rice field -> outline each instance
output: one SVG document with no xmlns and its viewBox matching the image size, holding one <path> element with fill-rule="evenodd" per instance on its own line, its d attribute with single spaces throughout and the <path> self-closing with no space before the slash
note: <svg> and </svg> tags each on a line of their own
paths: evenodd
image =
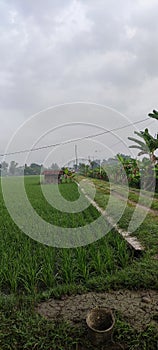
<svg viewBox="0 0 158 350">
<path fill-rule="evenodd" d="M 63 286 L 75 285 L 86 286 L 90 280 L 104 276 L 107 278 L 123 268 L 127 267 L 132 261 L 133 257 L 126 244 L 118 234 L 114 230 L 110 232 L 103 238 L 91 244 L 84 247 L 70 248 L 72 249 L 50 247 L 37 242 L 26 235 L 15 225 L 8 213 L 1 193 L 0 198 L 1 226 L 0 231 L 1 242 L 0 249 L 0 288 L 2 292 L 7 293 L 13 292 L 18 293 L 22 292 L 27 293 L 34 293 Z M 96 209 L 91 205 L 82 212 L 76 213 L 61 213 L 47 202 L 42 193 L 38 177 L 26 177 L 25 182 L 26 191 L 31 204 L 38 213 L 46 221 L 62 227 L 74 227 L 83 226 L 95 220 L 99 215 Z M 63 184 L 59 185 L 60 191 L 63 197 L 71 202 L 75 200 L 79 197 L 78 188 L 74 182 L 69 184 Z M 48 190 L 53 192 L 54 185 L 47 185 Z M 18 189 L 19 178 L 15 178 L 16 185 Z"/>
<path fill-rule="evenodd" d="M 158 218 L 149 213 L 144 221 L 134 233 L 145 246 L 146 250 L 142 256 L 137 259 L 117 231 L 113 229 L 91 244 L 70 248 L 59 248 L 42 244 L 25 234 L 14 222 L 9 214 L 4 202 L 1 187 L 0 189 L 0 236 L 1 240 L 0 249 L 0 349 L 6 350 L 11 349 L 34 349 L 38 350 L 65 349 L 78 350 L 81 344 L 83 349 L 94 349 L 88 341 L 85 327 L 79 329 L 59 320 L 51 322 L 42 318 L 35 311 L 36 302 L 49 299 L 50 297 L 59 298 L 65 295 L 80 294 L 90 291 L 97 292 L 123 288 L 132 289 L 158 289 L 158 284 L 157 251 L 158 233 Z M 41 185 L 38 176 L 26 176 L 25 181 L 25 187 L 28 199 L 37 214 L 48 223 L 64 228 L 82 228 L 86 231 L 86 226 L 96 221 L 100 215 L 96 209 L 87 202 L 84 210 L 75 212 L 60 211 L 52 205 L 52 198 L 56 199 L 56 185 Z M 120 315 L 116 315 L 115 339 L 120 340 L 128 345 L 125 349 L 140 350 L 154 350 L 158 340 L 156 331 L 150 326 L 143 332 L 136 332 Z M 94 180 L 96 188 L 95 201 L 104 209 L 108 207 L 109 212 L 115 219 L 115 208 L 124 208 L 124 201 L 114 196 L 109 201 L 109 184 L 102 181 Z M 81 202 L 85 201 L 84 195 L 80 193 L 76 183 L 59 184 L 59 189 L 62 199 L 67 201 L 67 209 L 75 207 L 77 201 L 81 196 Z M 11 187 L 13 192 L 19 193 L 19 200 L 16 204 L 13 200 L 12 205 L 23 209 L 20 194 L 20 178 L 5 178 L 9 194 Z M 123 229 L 127 229 L 135 208 L 128 202 L 118 223 Z M 131 196 L 137 201 L 137 193 L 130 192 Z M 154 202 L 157 207 L 156 196 Z M 104 224 L 101 229 L 104 231 Z"/>
</svg>

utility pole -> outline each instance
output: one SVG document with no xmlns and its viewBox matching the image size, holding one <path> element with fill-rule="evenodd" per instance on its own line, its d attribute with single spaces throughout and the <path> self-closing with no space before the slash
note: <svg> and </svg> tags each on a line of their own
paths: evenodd
<svg viewBox="0 0 158 350">
<path fill-rule="evenodd" d="M 76 164 L 75 168 L 76 166 L 76 171 L 78 167 L 78 163 L 77 150 L 77 145 L 75 145 L 75 154 Z"/>
</svg>

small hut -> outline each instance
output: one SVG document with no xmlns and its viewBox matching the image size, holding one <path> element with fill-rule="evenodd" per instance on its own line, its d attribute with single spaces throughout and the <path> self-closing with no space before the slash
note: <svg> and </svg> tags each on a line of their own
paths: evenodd
<svg viewBox="0 0 158 350">
<path fill-rule="evenodd" d="M 57 184 L 61 183 L 61 178 L 64 174 L 65 173 L 61 170 L 47 170 L 43 172 L 44 178 L 44 183 L 49 184 L 54 183 L 52 184 Z"/>
</svg>

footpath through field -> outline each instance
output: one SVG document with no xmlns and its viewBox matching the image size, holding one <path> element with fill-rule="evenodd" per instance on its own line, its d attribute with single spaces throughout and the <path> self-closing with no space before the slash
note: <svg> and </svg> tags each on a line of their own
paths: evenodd
<svg viewBox="0 0 158 350">
<path fill-rule="evenodd" d="M 91 198 L 90 197 L 90 196 L 86 194 L 86 192 L 80 184 L 78 184 L 78 185 L 85 196 L 89 201 L 106 219 L 111 226 L 111 228 L 114 228 L 126 241 L 130 247 L 130 248 L 134 249 L 135 253 L 138 255 L 145 250 L 143 246 L 136 237 L 131 236 L 131 233 L 128 231 L 126 231 L 119 227 L 119 225 L 115 223 L 113 218 L 106 213 L 106 210 L 102 209 L 96 202 L 96 201 Z M 113 195 L 117 196 L 117 198 L 122 198 L 120 199 L 126 200 L 126 198 L 125 197 L 120 195 L 119 193 L 115 192 Z M 136 205 L 136 203 L 131 201 L 134 206 Z M 145 208 L 141 205 L 139 205 L 140 208 Z M 83 178 L 83 181 L 86 181 L 86 179 L 84 180 Z"/>
<path fill-rule="evenodd" d="M 158 215 L 158 210 L 150 208 L 149 208 L 146 206 L 142 204 L 138 203 L 135 201 L 128 198 L 128 202 L 126 203 L 132 204 L 130 205 L 136 206 L 142 209 L 146 210 L 152 214 L 156 216 Z M 116 197 L 121 199 L 122 200 L 126 201 L 126 198 L 122 195 L 119 193 L 118 193 L 116 189 L 113 189 L 113 193 L 115 197 L 116 195 Z"/>
</svg>

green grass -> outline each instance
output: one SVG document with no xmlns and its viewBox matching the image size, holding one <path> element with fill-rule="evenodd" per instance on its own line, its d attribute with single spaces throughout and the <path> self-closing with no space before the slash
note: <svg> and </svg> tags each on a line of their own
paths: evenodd
<svg viewBox="0 0 158 350">
<path fill-rule="evenodd" d="M 139 227 L 133 234 L 135 236 L 145 245 L 146 249 L 152 254 L 158 254 L 158 244 L 157 246 L 158 238 L 158 220 L 157 216 L 149 212 L 146 216 L 144 220 Z M 128 198 L 134 201 L 135 205 L 130 203 L 126 203 L 125 208 L 121 217 L 118 222 L 118 226 L 126 231 L 135 210 L 136 204 L 138 202 L 139 194 L 138 196 L 139 190 L 134 190 L 136 191 L 130 189 Z M 104 209 L 106 209 L 109 201 L 109 183 L 95 179 L 93 181 L 97 188 L 97 192 L 95 197 L 95 201 Z M 117 218 L 117 214 L 120 209 L 124 207 L 124 200 L 115 196 L 115 192 L 112 191 L 112 207 L 111 212 L 109 211 L 113 218 Z M 116 185 L 111 187 L 114 188 L 122 195 L 126 193 L 125 189 L 121 187 Z M 151 208 L 157 210 L 158 206 L 157 193 L 151 206 Z M 141 203 L 145 205 L 147 198 L 150 194 L 144 191 Z M 138 217 L 145 211 L 141 208 L 137 208 Z M 114 215 L 116 211 L 116 216 Z"/>
<path fill-rule="evenodd" d="M 87 246 L 69 249 L 49 247 L 33 240 L 22 232 L 11 219 L 5 206 L 1 191 L 0 193 L 0 213 L 1 217 L 0 236 L 1 240 L 0 251 L 0 290 L 2 294 L 0 298 L 1 309 L 0 316 L 0 349 L 79 349 L 79 344 L 86 344 L 90 350 L 84 327 L 80 330 L 62 322 L 49 322 L 43 319 L 34 312 L 34 306 L 36 302 L 53 296 L 58 298 L 65 294 L 80 293 L 88 291 L 99 291 L 122 288 L 158 288 L 158 276 L 157 261 L 153 258 L 157 251 L 156 243 L 158 236 L 157 229 L 158 219 L 149 214 L 135 234 L 143 243 L 146 247 L 146 252 L 139 260 L 134 257 L 133 252 L 129 250 L 125 241 L 113 230 L 99 240 Z M 39 215 L 46 221 L 62 227 L 78 227 L 94 221 L 100 215 L 92 205 L 82 212 L 76 213 L 64 213 L 52 207 L 44 198 L 38 177 L 25 177 L 25 183 L 26 191 L 31 204 Z M 122 336 L 121 341 L 126 339 L 127 344 L 131 350 L 137 349 L 148 350 L 148 336 L 153 350 L 156 343 L 155 333 L 149 329 L 144 333 L 139 334 L 130 329 L 128 325 L 118 318 L 115 334 L 118 340 L 120 336 L 120 329 Z M 109 201 L 109 184 L 101 181 L 95 181 L 97 189 L 95 200 L 105 209 Z M 79 198 L 78 186 L 74 183 L 59 185 L 60 194 L 72 204 Z M 126 229 L 133 213 L 134 208 L 128 204 L 119 223 L 120 227 Z M 114 198 L 112 203 L 113 209 L 120 203 L 120 199 Z M 15 188 L 18 189 L 18 178 L 8 180 L 15 182 Z M 48 192 L 53 191 L 54 185 L 46 185 Z"/>
<path fill-rule="evenodd" d="M 111 193 L 115 196 L 118 194 L 126 198 L 127 194 L 127 190 L 129 190 L 128 197 L 128 199 L 134 202 L 134 203 L 138 203 L 144 206 L 149 206 L 149 198 L 152 198 L 151 209 L 158 210 L 158 194 L 156 193 L 148 192 L 144 190 L 135 189 L 131 188 L 127 189 L 127 187 L 123 185 L 122 186 L 117 184 L 111 183 Z M 91 179 L 95 185 L 97 190 L 96 198 L 97 202 L 100 196 L 101 200 L 100 203 L 102 207 L 106 207 L 108 201 L 108 197 L 110 193 L 110 186 L 109 182 L 103 181 L 101 181 L 97 179 Z M 78 179 L 80 180 L 84 177 L 78 176 Z M 103 198 L 105 199 L 107 196 L 106 203 L 104 203 Z"/>
</svg>

